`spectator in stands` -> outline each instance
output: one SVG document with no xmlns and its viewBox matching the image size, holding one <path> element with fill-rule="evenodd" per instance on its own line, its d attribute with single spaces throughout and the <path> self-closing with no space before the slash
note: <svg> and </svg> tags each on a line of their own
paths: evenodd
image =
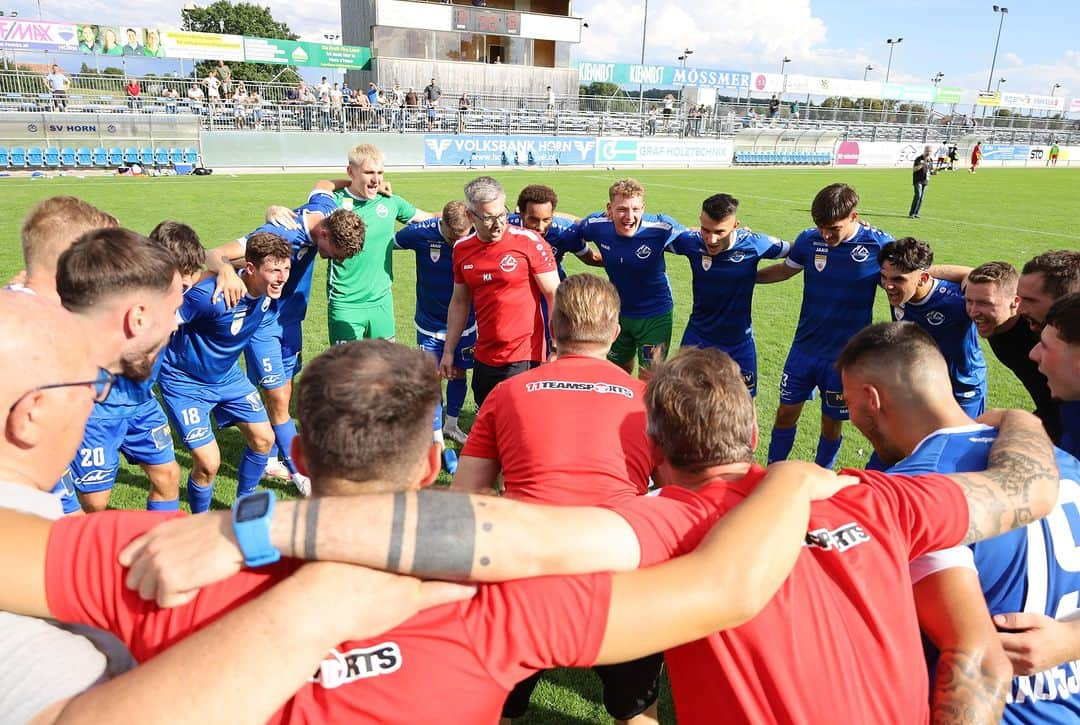
<svg viewBox="0 0 1080 725">
<path fill-rule="evenodd" d="M 405 96 L 404 104 L 405 112 L 403 115 L 403 130 L 404 125 L 414 120 L 419 107 L 419 98 L 414 88 L 410 86 Z"/>
<path fill-rule="evenodd" d="M 362 130 L 366 130 L 369 126 L 373 112 L 366 94 L 355 90 L 353 95 L 354 113 L 353 121 L 357 129 Z"/>
<path fill-rule="evenodd" d="M 647 131 L 648 135 L 655 135 L 657 128 L 657 109 L 655 105 L 650 105 L 647 114 Z"/>
<path fill-rule="evenodd" d="M 464 130 L 466 116 L 470 108 L 470 101 L 467 92 L 463 92 L 458 101 L 458 114 L 457 133 L 461 134 Z"/>
<path fill-rule="evenodd" d="M 776 126 L 776 121 L 779 116 L 780 102 L 776 94 L 773 94 L 768 105 L 768 113 L 771 125 Z"/>
<path fill-rule="evenodd" d="M 799 120 L 800 114 L 800 106 L 798 100 L 792 100 L 789 105 L 789 116 L 791 120 L 795 121 Z"/>
<path fill-rule="evenodd" d="M 302 80 L 297 87 L 290 87 L 285 90 L 285 103 L 290 105 L 299 103 L 302 89 L 307 86 Z"/>
<path fill-rule="evenodd" d="M 164 49 L 161 45 L 159 31 L 149 28 L 146 32 L 146 43 L 143 47 L 142 55 L 146 57 L 164 57 Z"/>
<path fill-rule="evenodd" d="M 229 96 L 233 91 L 233 87 L 231 71 L 230 67 L 224 64 L 224 60 L 218 60 L 218 76 L 221 82 L 223 95 Z"/>
<path fill-rule="evenodd" d="M 330 90 L 331 118 L 332 126 L 344 132 L 344 117 L 343 113 L 344 95 L 338 83 L 334 82 Z"/>
<path fill-rule="evenodd" d="M 128 56 L 142 56 L 144 48 L 138 41 L 138 32 L 134 29 L 129 27 L 126 31 L 126 36 L 127 40 L 122 49 L 123 55 Z"/>
<path fill-rule="evenodd" d="M 141 106 L 141 88 L 137 78 L 133 77 L 128 80 L 125 89 L 129 109 L 138 111 Z"/>
<path fill-rule="evenodd" d="M 555 94 L 551 86 L 546 86 L 546 106 L 548 121 L 554 121 L 555 105 Z"/>
<path fill-rule="evenodd" d="M 217 76 L 217 71 L 213 69 L 209 71 L 208 77 L 203 80 L 203 84 L 206 88 L 206 97 L 211 109 L 211 115 L 215 106 L 219 104 L 221 99 L 221 91 L 220 93 L 221 83 Z"/>
<path fill-rule="evenodd" d="M 315 108 L 317 100 L 312 88 L 302 85 L 300 89 L 301 93 L 299 100 L 301 105 L 301 121 L 302 129 L 309 131 L 313 129 L 313 121 Z"/>
<path fill-rule="evenodd" d="M 262 107 L 263 101 L 257 88 L 248 96 L 248 104 L 254 124 L 254 129 L 262 130 Z"/>
<path fill-rule="evenodd" d="M 246 117 L 248 110 L 247 104 L 248 100 L 248 95 L 242 80 L 240 81 L 235 92 L 231 98 L 235 125 L 237 129 L 244 129 Z"/>
<path fill-rule="evenodd" d="M 675 97 L 670 92 L 663 97 L 663 104 L 662 113 L 664 117 L 664 131 L 668 130 L 671 118 L 674 112 Z"/>
<path fill-rule="evenodd" d="M 327 77 L 323 76 L 320 81 L 315 87 L 315 95 L 320 98 L 325 90 L 328 95 L 330 87 L 328 82 Z"/>
<path fill-rule="evenodd" d="M 435 78 L 431 78 L 429 85 L 424 88 L 424 93 L 425 101 L 428 106 L 432 106 L 437 105 L 442 94 L 442 90 L 437 83 Z"/>
<path fill-rule="evenodd" d="M 62 111 L 66 110 L 67 102 L 67 91 L 70 85 L 70 80 L 61 70 L 57 64 L 53 64 L 49 73 L 45 76 L 44 81 L 45 85 L 49 90 L 53 98 L 52 108 L 56 111 Z"/>
<path fill-rule="evenodd" d="M 198 84 L 192 84 L 187 91 L 187 98 L 196 111 L 200 107 L 204 99 L 204 95 L 202 90 Z"/>
<path fill-rule="evenodd" d="M 318 87 L 319 92 L 318 99 L 318 103 L 320 115 L 320 129 L 323 131 L 332 131 L 330 86 L 325 83 L 320 83 Z"/>
<path fill-rule="evenodd" d="M 377 107 L 378 85 L 374 82 L 369 82 L 368 88 L 366 94 L 369 104 L 373 108 Z"/>
<path fill-rule="evenodd" d="M 395 80 L 389 95 L 389 101 L 391 109 L 392 119 L 391 125 L 392 129 L 396 129 L 403 130 L 402 121 L 404 113 L 405 95 L 401 87 L 399 82 Z"/>
</svg>

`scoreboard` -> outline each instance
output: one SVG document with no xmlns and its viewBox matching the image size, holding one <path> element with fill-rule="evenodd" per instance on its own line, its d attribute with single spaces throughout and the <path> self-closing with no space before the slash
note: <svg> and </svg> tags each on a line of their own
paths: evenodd
<svg viewBox="0 0 1080 725">
<path fill-rule="evenodd" d="M 520 35 L 521 23 L 521 16 L 520 12 L 504 11 L 485 7 L 465 6 L 456 5 L 453 9 L 452 20 L 452 30 L 490 34 L 509 35 Z"/>
</svg>

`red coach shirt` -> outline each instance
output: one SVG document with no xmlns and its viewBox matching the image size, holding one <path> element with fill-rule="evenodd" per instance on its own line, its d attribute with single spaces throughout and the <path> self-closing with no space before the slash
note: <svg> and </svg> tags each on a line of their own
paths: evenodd
<svg viewBox="0 0 1080 725">
<path fill-rule="evenodd" d="M 888 476 L 878 472 L 844 471 L 859 477 L 863 484 L 847 488 L 830 499 L 812 504 L 809 529 L 818 543 L 805 545 L 793 571 L 764 610 L 749 622 L 666 652 L 678 722 L 692 725 L 718 723 L 926 723 L 929 717 L 928 681 L 908 570 L 911 558 L 962 542 L 968 527 L 967 504 L 958 486 L 944 476 Z M 637 499 L 614 508 L 633 525 L 642 546 L 642 567 L 694 549 L 717 518 L 744 499 L 764 474 L 763 469 L 756 467 L 739 482 L 715 482 L 695 492 L 669 485 L 657 496 Z"/>
<path fill-rule="evenodd" d="M 466 284 L 472 292 L 477 326 L 476 361 L 489 366 L 503 366 L 516 362 L 530 361 L 543 362 L 546 357 L 546 343 L 543 317 L 540 306 L 541 294 L 533 275 L 556 270 L 553 253 L 548 243 L 531 231 L 509 225 L 500 240 L 487 243 L 480 241 L 474 232 L 456 243 L 453 249 L 454 280 L 456 284 Z"/>
<path fill-rule="evenodd" d="M 413 725 L 417 723 L 496 723 L 504 700 L 515 684 L 536 671 L 561 666 L 589 666 L 595 661 L 606 627 L 611 595 L 610 573 L 575 577 L 547 577 L 481 587 L 473 600 L 427 609 L 393 630 L 371 639 L 345 642 L 327 654 L 315 676 L 272 718 L 271 722 L 319 723 L 338 722 Z M 202 590 L 192 603 L 173 609 L 159 609 L 123 586 L 124 570 L 116 562 L 118 553 L 127 543 L 162 520 L 161 514 L 137 512 L 108 512 L 56 522 L 47 546 L 46 593 L 50 609 L 60 621 L 92 623 L 117 635 L 141 662 L 260 593 L 291 573 L 300 563 L 293 560 L 239 574 Z M 243 653 L 237 653 L 235 661 L 219 666 L 244 667 Z"/>
<path fill-rule="evenodd" d="M 586 505 L 611 504 L 646 492 L 654 462 L 646 429 L 645 384 L 609 361 L 583 356 L 566 356 L 497 384 L 482 406 L 463 450 L 463 455 L 499 460 L 508 497 L 530 502 L 563 505 Z"/>
</svg>

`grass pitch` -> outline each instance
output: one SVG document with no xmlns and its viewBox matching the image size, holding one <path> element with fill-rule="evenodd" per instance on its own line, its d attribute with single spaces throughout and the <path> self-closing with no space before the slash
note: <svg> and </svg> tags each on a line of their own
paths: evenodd
<svg viewBox="0 0 1080 725">
<path fill-rule="evenodd" d="M 1080 209 L 1074 193 L 1080 179 L 1079 169 L 985 169 L 972 176 L 964 170 L 936 175 L 928 188 L 920 220 L 906 218 L 912 191 L 908 169 L 866 170 L 804 169 L 598 171 L 490 170 L 506 187 L 511 206 L 520 187 L 532 183 L 547 183 L 560 194 L 559 211 L 582 216 L 605 207 L 607 186 L 618 177 L 631 175 L 647 187 L 647 212 L 666 212 L 688 226 L 696 226 L 701 200 L 717 191 L 733 194 L 742 202 L 738 217 L 745 226 L 789 240 L 811 225 L 809 204 L 819 188 L 839 180 L 851 184 L 860 192 L 862 218 L 898 237 L 912 235 L 933 245 L 936 262 L 974 265 L 996 258 L 1018 266 L 1043 250 L 1078 247 L 1074 218 Z M 22 267 L 18 226 L 32 203 L 52 195 L 73 194 L 117 215 L 122 224 L 145 234 L 164 218 L 190 223 L 208 248 L 247 233 L 260 224 L 267 204 L 299 205 L 319 176 L 297 174 L 205 177 L 0 179 L 5 214 L 0 220 L 0 278 L 9 279 Z M 756 289 L 753 317 L 759 358 L 758 413 L 762 432 L 757 457 L 763 463 L 778 399 L 779 377 L 793 336 L 801 300 L 802 277 Z M 566 671 L 549 678 L 537 690 L 526 723 L 609 723 L 601 704 L 598 681 L 590 674 Z M 461 198 L 464 183 L 483 172 L 389 172 L 396 193 L 435 213 L 450 199 Z M 399 341 L 413 345 L 414 257 L 410 251 L 394 254 L 396 331 Z M 304 357 L 309 360 L 327 347 L 324 264 L 317 265 L 311 304 L 304 326 Z M 223 463 L 215 487 L 214 507 L 227 507 L 236 495 L 236 467 L 244 444 L 235 429 L 218 431 Z M 984 345 L 990 371 L 990 407 L 1031 407 L 1024 390 Z M 675 300 L 673 345 L 678 343 L 691 308 L 690 274 L 686 258 L 668 254 L 667 263 Z M 124 465 L 111 502 L 116 508 L 144 508 L 147 485 L 140 468 Z M 804 411 L 792 457 L 813 460 L 819 429 L 818 403 L 810 402 Z M 849 424 L 839 458 L 841 466 L 861 466 L 871 452 L 867 441 Z M 874 320 L 889 319 L 884 294 L 878 294 Z M 185 477 L 190 467 L 190 457 L 177 442 L 177 455 Z M 474 414 L 471 394 L 461 418 L 466 430 Z M 565 262 L 569 274 L 587 269 L 572 257 Z M 664 700 L 661 713 L 671 722 L 670 703 Z M 291 487 L 278 486 L 279 495 L 292 496 Z"/>
</svg>

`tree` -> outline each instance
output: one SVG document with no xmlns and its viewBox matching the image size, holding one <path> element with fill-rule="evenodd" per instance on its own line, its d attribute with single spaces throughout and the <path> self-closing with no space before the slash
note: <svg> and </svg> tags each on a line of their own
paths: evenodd
<svg viewBox="0 0 1080 725">
<path fill-rule="evenodd" d="M 219 0 L 206 7 L 193 7 L 181 10 L 183 30 L 193 32 L 222 33 L 289 40 L 295 40 L 299 37 L 291 31 L 287 25 L 274 19 L 268 8 L 245 2 L 233 3 L 226 0 Z M 294 67 L 240 62 L 228 62 L 234 80 L 265 82 L 275 78 L 283 82 L 297 82 L 299 78 Z M 207 59 L 196 64 L 195 77 L 206 77 L 218 64 L 217 59 Z"/>
<path fill-rule="evenodd" d="M 580 89 L 581 95 L 592 96 L 615 97 L 626 97 L 626 93 L 621 88 L 618 84 L 605 82 L 592 82 L 587 85 L 582 85 Z"/>
</svg>

